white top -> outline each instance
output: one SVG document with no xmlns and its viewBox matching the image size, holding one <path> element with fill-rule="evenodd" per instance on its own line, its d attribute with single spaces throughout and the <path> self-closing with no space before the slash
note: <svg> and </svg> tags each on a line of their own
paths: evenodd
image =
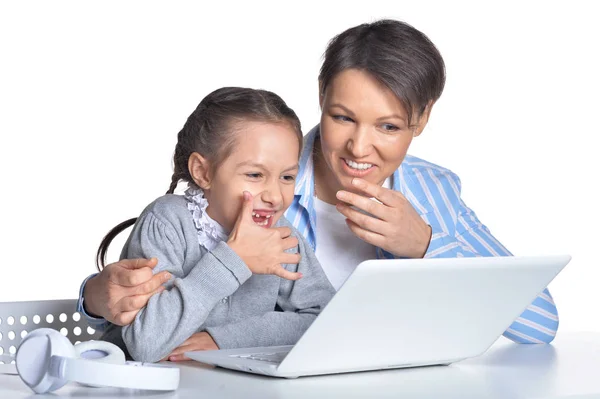
<svg viewBox="0 0 600 399">
<path fill-rule="evenodd" d="M 316 256 L 330 282 L 337 291 L 360 263 L 370 259 L 376 259 L 376 247 L 358 238 L 348 227 L 345 221 L 346 217 L 337 211 L 335 206 L 327 203 L 315 197 L 315 208 L 317 220 L 317 226 L 316 233 L 317 241 Z M 387 178 L 382 187 L 391 188 L 391 179 Z"/>
<path fill-rule="evenodd" d="M 220 241 L 227 241 L 229 235 L 221 225 L 215 221 L 207 214 L 206 210 L 209 204 L 207 200 L 204 196 L 203 190 L 196 188 L 190 187 L 184 192 L 184 197 L 198 233 L 198 238 L 199 244 L 203 246 L 210 251 L 214 250 Z"/>
</svg>

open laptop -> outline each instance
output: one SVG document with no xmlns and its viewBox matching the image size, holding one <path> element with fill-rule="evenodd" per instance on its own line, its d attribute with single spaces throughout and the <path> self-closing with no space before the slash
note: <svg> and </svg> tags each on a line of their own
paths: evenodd
<svg viewBox="0 0 600 399">
<path fill-rule="evenodd" d="M 477 356 L 485 352 L 566 265 L 572 257 L 565 255 L 540 257 L 488 257 L 441 259 L 389 260 L 369 260 L 360 264 L 322 312 L 294 346 L 287 346 L 187 352 L 186 356 L 197 361 L 226 368 L 271 376 L 291 378 L 302 376 L 446 364 Z"/>
</svg>

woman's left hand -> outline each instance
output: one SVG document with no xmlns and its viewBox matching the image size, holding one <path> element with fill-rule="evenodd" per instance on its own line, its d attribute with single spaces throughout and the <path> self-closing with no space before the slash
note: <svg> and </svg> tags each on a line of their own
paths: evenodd
<svg viewBox="0 0 600 399">
<path fill-rule="evenodd" d="M 355 177 L 352 182 L 357 191 L 363 192 L 365 196 L 342 190 L 338 191 L 336 195 L 339 200 L 344 202 L 336 205 L 337 210 L 347 218 L 346 222 L 352 232 L 361 239 L 399 257 L 414 258 L 421 258 L 425 255 L 431 239 L 431 228 L 421 217 L 405 197 L 400 193 Z M 351 205 L 370 214 L 369 216 L 350 207 Z M 374 201 L 370 198 L 374 198 L 381 202 Z"/>
<path fill-rule="evenodd" d="M 180 361 L 191 360 L 184 355 L 185 352 L 193 351 L 210 350 L 218 350 L 219 348 L 211 336 L 206 332 L 200 332 L 194 334 L 189 338 L 181 345 L 177 348 L 172 351 L 172 353 L 162 360 L 167 360 L 175 362 Z"/>
</svg>

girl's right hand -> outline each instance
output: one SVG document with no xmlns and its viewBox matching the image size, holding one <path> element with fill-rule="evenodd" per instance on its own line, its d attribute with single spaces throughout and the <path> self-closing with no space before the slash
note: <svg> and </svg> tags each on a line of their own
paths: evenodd
<svg viewBox="0 0 600 399">
<path fill-rule="evenodd" d="M 244 199 L 240 213 L 227 242 L 229 246 L 244 262 L 254 274 L 272 274 L 290 280 L 299 280 L 303 274 L 296 272 L 291 272 L 282 267 L 282 264 L 296 264 L 300 262 L 301 256 L 297 253 L 288 253 L 284 251 L 298 246 L 298 239 L 290 235 L 291 231 L 288 227 L 270 228 L 259 227 L 252 219 L 253 203 L 251 194 L 244 190 Z"/>
</svg>

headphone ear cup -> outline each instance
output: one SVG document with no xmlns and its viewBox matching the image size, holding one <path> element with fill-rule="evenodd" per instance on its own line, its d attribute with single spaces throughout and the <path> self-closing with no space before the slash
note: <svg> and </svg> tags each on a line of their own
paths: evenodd
<svg viewBox="0 0 600 399">
<path fill-rule="evenodd" d="M 126 362 L 125 354 L 118 346 L 112 343 L 104 341 L 98 341 L 92 340 L 79 343 L 73 346 L 76 353 L 76 357 L 83 359 L 100 363 L 119 365 L 124 365 Z M 84 386 L 95 387 L 102 387 L 99 385 L 79 383 Z"/>
<path fill-rule="evenodd" d="M 84 341 L 73 346 L 77 357 L 88 360 L 92 360 L 96 362 L 111 364 L 122 365 L 126 363 L 125 353 L 115 344 L 105 341 L 89 340 L 91 341 Z"/>
<path fill-rule="evenodd" d="M 35 393 L 43 393 L 53 391 L 65 385 L 68 381 L 62 379 L 52 375 L 49 370 L 51 356 L 76 357 L 75 350 L 69 340 L 57 331 L 49 328 L 42 328 L 32 332 L 25 337 L 19 346 L 16 355 L 16 362 L 17 370 L 23 382 L 31 388 Z"/>
</svg>

